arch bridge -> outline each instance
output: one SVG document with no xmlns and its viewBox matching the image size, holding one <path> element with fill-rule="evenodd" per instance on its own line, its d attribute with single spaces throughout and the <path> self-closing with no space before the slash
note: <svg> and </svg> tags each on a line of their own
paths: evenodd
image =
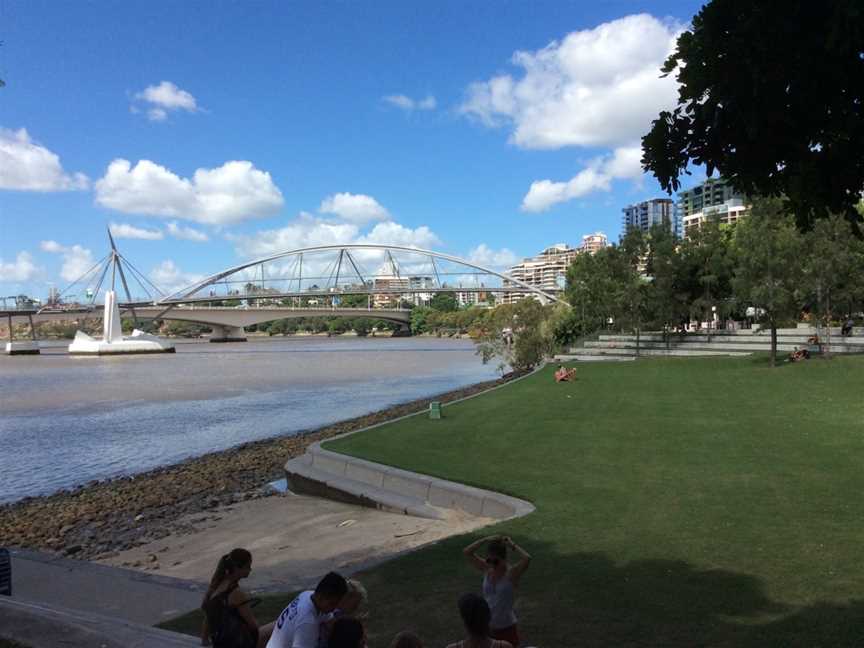
<svg viewBox="0 0 864 648">
<path fill-rule="evenodd" d="M 137 318 L 188 321 L 213 327 L 215 339 L 236 339 L 242 337 L 243 327 L 285 318 L 301 318 L 321 316 L 364 317 L 393 321 L 407 329 L 411 308 L 431 303 L 441 293 L 453 295 L 460 305 L 496 303 L 534 296 L 543 303 L 562 302 L 559 298 L 525 282 L 490 268 L 451 255 L 407 246 L 360 244 L 313 246 L 283 251 L 222 270 L 166 295 L 116 250 L 112 239 L 112 253 L 74 283 L 85 288 L 91 302 L 77 310 L 44 308 L 32 313 L 35 321 L 68 318 L 74 311 L 78 317 L 101 317 L 101 307 L 95 302 L 108 286 L 105 280 L 110 265 L 113 286 L 117 270 L 127 297 L 120 307 Z M 147 295 L 132 295 L 127 276 Z"/>
</svg>

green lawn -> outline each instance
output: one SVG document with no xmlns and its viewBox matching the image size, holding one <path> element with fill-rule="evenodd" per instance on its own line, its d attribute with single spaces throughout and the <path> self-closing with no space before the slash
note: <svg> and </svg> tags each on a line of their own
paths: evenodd
<svg viewBox="0 0 864 648">
<path fill-rule="evenodd" d="M 772 369 L 761 358 L 654 359 L 628 363 L 580 364 L 577 383 L 554 384 L 551 367 L 527 379 L 445 409 L 440 422 L 418 416 L 325 445 L 340 452 L 517 495 L 536 503 L 536 513 L 486 531 L 510 534 L 536 557 L 521 587 L 517 610 L 526 644 L 554 648 L 566 646 L 860 646 L 864 640 L 864 568 L 859 556 L 864 526 L 864 357 L 818 360 Z M 479 579 L 459 554 L 473 535 L 448 540 L 395 560 L 361 575 L 371 596 L 370 648 L 385 647 L 396 630 L 414 627 L 432 648 L 460 636 L 455 600 L 461 592 L 479 589 Z"/>
</svg>

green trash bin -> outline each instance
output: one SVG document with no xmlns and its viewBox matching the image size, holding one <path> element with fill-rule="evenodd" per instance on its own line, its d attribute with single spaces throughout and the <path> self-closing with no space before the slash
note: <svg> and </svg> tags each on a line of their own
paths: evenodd
<svg viewBox="0 0 864 648">
<path fill-rule="evenodd" d="M 441 403 L 436 401 L 431 401 L 429 409 L 429 419 L 441 419 Z"/>
</svg>

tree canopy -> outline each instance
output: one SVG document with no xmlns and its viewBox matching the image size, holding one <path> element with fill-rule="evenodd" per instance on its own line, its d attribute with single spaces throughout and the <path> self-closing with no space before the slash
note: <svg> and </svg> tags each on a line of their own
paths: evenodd
<svg viewBox="0 0 864 648">
<path fill-rule="evenodd" d="M 855 208 L 864 187 L 864 118 L 864 4 L 859 0 L 835 0 L 825 3 L 802 0 L 765 0 L 757 3 L 737 0 L 712 0 L 694 17 L 691 30 L 680 34 L 676 50 L 661 68 L 664 75 L 676 72 L 680 87 L 677 107 L 672 111 L 662 111 L 643 140 L 643 169 L 653 173 L 667 192 L 676 191 L 691 162 L 705 166 L 710 176 L 717 171 L 744 195 L 785 196 L 800 228 L 809 229 L 815 220 L 837 212 L 856 224 L 862 218 Z"/>
</svg>

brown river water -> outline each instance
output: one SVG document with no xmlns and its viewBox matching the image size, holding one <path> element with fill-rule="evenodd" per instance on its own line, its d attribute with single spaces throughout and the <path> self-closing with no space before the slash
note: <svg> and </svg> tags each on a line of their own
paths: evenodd
<svg viewBox="0 0 864 648">
<path fill-rule="evenodd" d="M 245 442 L 312 429 L 397 404 L 497 377 L 494 365 L 483 365 L 469 340 L 422 338 L 289 337 L 276 339 L 252 338 L 246 343 L 220 345 L 201 341 L 177 342 L 177 354 L 107 357 L 73 357 L 65 353 L 66 343 L 44 343 L 42 356 L 0 356 L 0 503 L 68 488 L 96 479 L 132 474 Z"/>
</svg>

